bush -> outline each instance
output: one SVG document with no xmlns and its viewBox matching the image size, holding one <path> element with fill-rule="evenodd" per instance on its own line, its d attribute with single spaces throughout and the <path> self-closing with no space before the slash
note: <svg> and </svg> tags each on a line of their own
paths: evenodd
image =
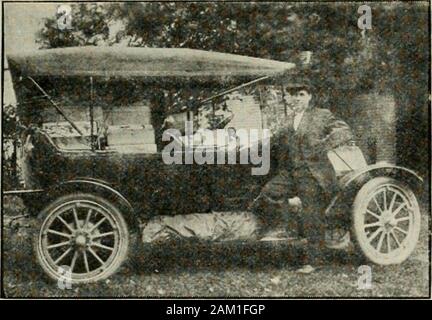
<svg viewBox="0 0 432 320">
<path fill-rule="evenodd" d="M 3 129 L 3 142 L 2 163 L 3 181 L 2 181 L 4 190 L 15 189 L 19 187 L 18 173 L 17 162 L 17 150 L 19 146 L 19 134 L 17 127 L 16 106 L 11 105 L 7 105 L 3 107 L 2 117 Z"/>
</svg>

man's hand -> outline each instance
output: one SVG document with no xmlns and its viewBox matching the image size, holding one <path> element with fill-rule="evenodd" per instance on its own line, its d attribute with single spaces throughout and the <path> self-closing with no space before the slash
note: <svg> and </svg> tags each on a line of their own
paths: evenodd
<svg viewBox="0 0 432 320">
<path fill-rule="evenodd" d="M 295 197 L 288 199 L 288 202 L 291 208 L 292 208 L 297 212 L 301 211 L 302 207 L 302 203 L 300 198 L 296 196 L 297 197 Z"/>
<path fill-rule="evenodd" d="M 324 151 L 328 151 L 343 145 L 347 145 L 350 141 L 354 140 L 353 134 L 350 128 L 347 123 L 340 119 L 338 119 L 329 111 L 326 121 L 326 130 L 327 136 L 322 140 L 323 148 L 324 146 Z"/>
</svg>

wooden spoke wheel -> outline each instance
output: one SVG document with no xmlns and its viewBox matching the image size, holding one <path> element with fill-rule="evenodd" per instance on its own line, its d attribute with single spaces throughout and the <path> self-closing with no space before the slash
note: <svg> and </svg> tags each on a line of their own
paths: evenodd
<svg viewBox="0 0 432 320">
<path fill-rule="evenodd" d="M 89 194 L 72 194 L 59 198 L 45 208 L 40 216 L 39 231 L 35 236 L 34 245 L 37 259 L 42 268 L 51 279 L 65 281 L 69 280 L 73 283 L 86 283 L 95 282 L 107 278 L 118 270 L 128 254 L 129 235 L 126 223 L 120 212 L 113 204 L 101 197 Z"/>
<path fill-rule="evenodd" d="M 362 187 L 356 196 L 353 207 L 353 232 L 355 242 L 366 258 L 375 263 L 381 265 L 398 264 L 407 259 L 414 249 L 419 238 L 421 219 L 420 209 L 416 197 L 412 191 L 407 185 L 392 178 L 386 177 L 379 177 L 371 180 Z"/>
</svg>

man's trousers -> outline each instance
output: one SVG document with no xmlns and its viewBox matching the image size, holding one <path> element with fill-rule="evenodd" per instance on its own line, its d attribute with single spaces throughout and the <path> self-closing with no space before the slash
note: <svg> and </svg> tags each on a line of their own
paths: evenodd
<svg viewBox="0 0 432 320">
<path fill-rule="evenodd" d="M 309 242 L 316 243 L 324 239 L 325 230 L 324 221 L 324 211 L 329 202 L 328 195 L 321 187 L 306 166 L 298 168 L 294 168 L 290 173 L 288 170 L 279 170 L 277 174 L 265 184 L 259 195 L 252 205 L 252 209 L 261 221 L 263 225 L 269 229 L 284 224 L 289 230 L 297 226 L 299 236 L 308 238 Z M 299 212 L 294 212 L 288 203 L 288 199 L 296 196 L 300 197 L 302 204 L 302 210 Z"/>
</svg>

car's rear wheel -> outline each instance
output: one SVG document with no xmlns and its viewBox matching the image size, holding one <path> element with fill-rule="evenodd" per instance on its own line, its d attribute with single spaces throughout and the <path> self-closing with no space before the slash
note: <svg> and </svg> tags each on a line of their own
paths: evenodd
<svg viewBox="0 0 432 320">
<path fill-rule="evenodd" d="M 367 182 L 359 191 L 355 198 L 353 206 L 353 239 L 358 248 L 365 257 L 374 263 L 381 265 L 399 264 L 406 260 L 413 251 L 418 241 L 420 230 L 421 218 L 420 209 L 416 197 L 410 188 L 405 184 L 389 177 L 377 177 Z"/>
<path fill-rule="evenodd" d="M 99 196 L 82 193 L 75 193 L 58 198 L 46 207 L 39 216 L 37 232 L 33 240 L 37 260 L 46 274 L 52 279 L 63 282 L 70 281 L 71 284 L 95 282 L 107 278 L 117 271 L 127 257 L 129 242 L 129 234 L 127 225 L 120 211 L 114 204 Z"/>
</svg>

